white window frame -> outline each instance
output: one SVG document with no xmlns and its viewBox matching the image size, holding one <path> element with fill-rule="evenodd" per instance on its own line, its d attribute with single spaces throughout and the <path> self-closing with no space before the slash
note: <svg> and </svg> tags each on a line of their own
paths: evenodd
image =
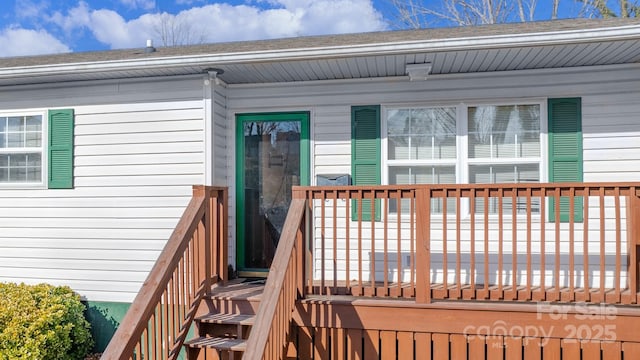
<svg viewBox="0 0 640 360">
<path fill-rule="evenodd" d="M 41 182 L 0 182 L 0 189 L 23 189 L 46 188 L 48 176 L 48 118 L 48 114 L 46 110 L 35 110 L 31 110 L 4 112 L 0 112 L 0 117 L 14 117 L 37 116 L 41 116 L 42 121 L 42 125 L 41 129 L 42 133 L 42 137 L 41 146 L 38 148 L 0 148 L 0 154 L 7 154 L 31 152 L 41 152 Z M 15 151 L 15 149 L 20 149 L 20 151 Z"/>
<path fill-rule="evenodd" d="M 483 161 L 469 161 L 468 148 L 468 111 L 469 107 L 485 106 L 539 105 L 540 109 L 540 156 L 534 161 L 530 158 L 524 158 L 511 161 L 512 159 L 504 160 L 504 164 L 514 164 L 520 162 L 524 164 L 539 163 L 539 183 L 548 182 L 548 125 L 547 98 L 523 98 L 521 99 L 487 99 L 462 102 L 433 102 L 386 104 L 382 105 L 381 122 L 381 166 L 382 184 L 389 185 L 389 170 L 390 166 L 415 165 L 421 165 L 414 160 L 388 160 L 388 118 L 390 110 L 418 108 L 455 107 L 456 111 L 456 121 L 457 135 L 456 144 L 455 175 L 457 184 L 469 184 L 469 164 L 496 164 L 502 161 L 489 162 Z M 436 160 L 423 161 L 425 166 L 449 163 L 448 161 Z M 461 204 L 461 214 L 469 214 L 469 204 L 464 200 Z M 539 213 L 533 216 L 540 216 Z"/>
</svg>

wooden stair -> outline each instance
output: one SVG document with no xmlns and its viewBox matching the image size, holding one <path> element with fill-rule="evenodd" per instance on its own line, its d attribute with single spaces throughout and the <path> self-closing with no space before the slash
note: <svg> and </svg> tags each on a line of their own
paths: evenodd
<svg viewBox="0 0 640 360">
<path fill-rule="evenodd" d="M 203 300 L 198 313 L 201 314 L 195 319 L 196 331 L 196 337 L 185 342 L 186 351 L 188 360 L 212 360 L 241 359 L 242 355 L 246 349 L 246 341 L 253 325 L 264 287 L 263 281 L 247 282 L 241 282 L 245 279 L 238 279 L 223 286 L 214 286 L 212 293 Z"/>
</svg>

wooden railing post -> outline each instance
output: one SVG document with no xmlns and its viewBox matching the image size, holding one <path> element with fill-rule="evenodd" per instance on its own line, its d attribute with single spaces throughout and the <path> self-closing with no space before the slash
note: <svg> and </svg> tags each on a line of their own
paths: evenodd
<svg viewBox="0 0 640 360">
<path fill-rule="evenodd" d="M 628 261 L 628 278 L 631 301 L 631 303 L 637 303 L 637 293 L 640 286 L 640 280 L 638 272 L 639 265 L 638 263 L 639 259 L 640 241 L 640 199 L 637 193 L 638 189 L 633 186 L 627 199 L 627 231 Z"/>
<path fill-rule="evenodd" d="M 210 200 L 211 216 L 211 235 L 215 241 L 211 244 L 212 252 L 212 274 L 217 274 L 220 283 L 225 284 L 228 279 L 228 209 L 227 205 L 228 201 L 228 193 L 226 188 L 216 188 L 210 191 L 211 201 Z"/>
<path fill-rule="evenodd" d="M 211 286 L 211 243 L 211 202 L 210 189 L 206 186 L 198 185 L 193 187 L 193 197 L 203 197 L 204 199 L 205 209 L 203 219 L 198 225 L 198 236 L 197 240 L 200 251 L 197 255 L 199 258 L 199 265 L 198 269 L 199 277 L 202 281 L 202 284 L 197 284 L 198 286 L 202 285 L 207 293 L 210 292 Z"/>
<path fill-rule="evenodd" d="M 298 297 L 303 298 L 306 296 L 306 283 L 308 274 L 307 271 L 306 259 L 307 239 L 307 227 L 308 211 L 306 206 L 298 229 L 296 243 L 295 247 L 297 263 L 296 265 L 297 271 L 297 275 L 296 284 Z M 306 191 L 298 189 L 294 189 L 292 198 L 306 199 Z"/>
<path fill-rule="evenodd" d="M 431 212 L 430 208 L 431 202 L 431 189 L 426 186 L 416 188 L 416 281 L 416 302 L 421 303 L 431 303 L 430 271 L 430 224 Z M 445 197 L 442 201 L 446 201 Z"/>
</svg>

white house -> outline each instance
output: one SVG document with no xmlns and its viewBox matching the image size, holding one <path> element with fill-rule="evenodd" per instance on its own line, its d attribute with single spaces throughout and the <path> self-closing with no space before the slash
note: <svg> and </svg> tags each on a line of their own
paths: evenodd
<svg viewBox="0 0 640 360">
<path fill-rule="evenodd" d="M 150 49 L 135 49 L 0 59 L 0 281 L 69 285 L 85 298 L 94 311 L 99 330 L 108 332 L 135 296 L 189 201 L 193 184 L 227 186 L 230 190 L 229 263 L 244 276 L 257 276 L 269 266 L 289 203 L 290 186 L 347 183 L 358 184 L 639 181 L 640 177 L 640 25 L 636 19 L 573 20 L 297 38 Z"/>
</svg>

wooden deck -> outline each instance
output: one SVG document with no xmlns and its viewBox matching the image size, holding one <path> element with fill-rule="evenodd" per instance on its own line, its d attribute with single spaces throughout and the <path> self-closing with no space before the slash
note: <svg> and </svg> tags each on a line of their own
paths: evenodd
<svg viewBox="0 0 640 360">
<path fill-rule="evenodd" d="M 640 315 L 640 308 L 616 305 L 607 306 L 579 304 L 570 305 L 541 302 L 505 301 L 498 304 L 490 301 L 436 300 L 428 304 L 417 303 L 410 298 L 386 298 L 329 294 L 325 295 L 311 295 L 297 301 L 284 359 L 442 359 L 523 359 L 640 359 L 640 333 L 636 330 Z M 213 297 L 236 302 L 260 300 L 264 284 L 247 284 L 236 280 L 229 285 L 214 288 Z M 216 352 L 203 352 L 198 359 L 211 360 L 219 359 Z"/>
<path fill-rule="evenodd" d="M 381 186 L 359 187 L 296 187 L 266 284 L 229 282 L 227 275 L 227 189 L 196 187 L 190 204 L 103 358 L 108 359 L 177 359 L 186 341 L 189 359 L 241 358 L 250 360 L 291 358 L 312 359 L 640 359 L 640 332 L 636 331 L 640 318 L 640 183 L 602 183 L 594 184 L 522 184 Z M 199 337 L 190 341 L 186 337 L 195 321 Z"/>
</svg>

